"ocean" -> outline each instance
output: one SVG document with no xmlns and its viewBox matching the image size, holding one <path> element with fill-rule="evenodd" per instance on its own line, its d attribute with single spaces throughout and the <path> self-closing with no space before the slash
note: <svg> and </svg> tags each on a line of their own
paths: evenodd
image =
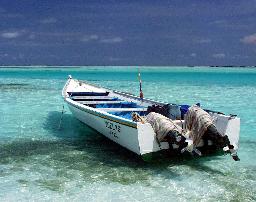
<svg viewBox="0 0 256 202">
<path fill-rule="evenodd" d="M 138 68 L 134 67 L 89 67 L 45 68 L 39 67 L 23 68 L 0 68 L 0 201 L 126 201 L 256 201 L 256 160 L 255 156 L 256 140 L 256 68 L 192 67 L 141 67 L 142 86 L 145 97 L 165 102 L 181 104 L 189 104 L 200 103 L 205 108 L 223 112 L 227 114 L 237 114 L 241 119 L 240 146 L 238 154 L 242 161 L 236 162 L 228 155 L 220 155 L 206 156 L 199 158 L 167 158 L 156 160 L 152 162 L 144 162 L 132 153 L 112 142 L 74 118 L 65 104 L 61 96 L 61 91 L 68 76 L 82 80 L 86 80 L 94 84 L 139 95 Z M 58 129 L 63 104 L 65 111 L 60 129 Z"/>
</svg>

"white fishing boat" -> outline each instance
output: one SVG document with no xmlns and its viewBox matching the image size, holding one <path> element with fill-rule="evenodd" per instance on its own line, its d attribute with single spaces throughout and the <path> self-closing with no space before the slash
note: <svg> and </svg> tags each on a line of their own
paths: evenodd
<svg viewBox="0 0 256 202">
<path fill-rule="evenodd" d="M 240 124 L 240 119 L 234 115 L 226 115 L 222 113 L 208 110 L 202 110 L 210 116 L 218 132 L 217 136 L 213 138 L 211 133 L 210 138 L 204 138 L 204 133 L 199 137 L 200 141 L 196 144 L 194 144 L 196 140 L 195 135 L 190 134 L 193 128 L 189 130 L 184 119 L 191 107 L 187 105 L 183 105 L 169 104 L 142 98 L 130 94 L 96 86 L 83 81 L 75 80 L 70 75 L 62 91 L 62 95 L 70 110 L 75 117 L 79 120 L 118 144 L 137 154 L 142 156 L 163 150 L 176 150 L 179 152 L 190 152 L 202 155 L 200 148 L 213 148 L 217 143 L 222 142 L 221 147 L 226 151 L 230 152 L 234 159 L 238 159 L 236 152 L 238 148 Z"/>
</svg>

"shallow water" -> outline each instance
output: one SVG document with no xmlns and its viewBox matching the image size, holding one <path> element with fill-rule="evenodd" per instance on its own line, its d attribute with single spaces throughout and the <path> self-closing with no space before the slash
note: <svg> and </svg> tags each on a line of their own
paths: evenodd
<svg viewBox="0 0 256 202">
<path fill-rule="evenodd" d="M 199 158 L 179 158 L 162 159 L 149 163 L 143 162 L 135 155 L 113 143 L 75 119 L 66 107 L 61 129 L 58 128 L 63 102 L 61 95 L 61 90 L 69 74 L 76 78 L 114 89 L 138 94 L 137 68 L 92 67 L 90 68 L 58 68 L 14 69 L 4 68 L 0 69 L 0 195 L 1 201 L 36 201 L 66 201 L 70 200 L 81 201 L 172 201 L 256 201 L 256 160 L 254 155 L 256 144 L 256 69 L 250 68 L 149 68 L 145 67 L 141 69 L 143 82 L 143 89 L 145 97 L 172 103 L 189 104 L 200 102 L 203 107 L 232 114 L 238 114 L 241 120 L 240 148 L 239 152 L 240 162 L 233 161 L 230 156 L 217 155 Z"/>
</svg>

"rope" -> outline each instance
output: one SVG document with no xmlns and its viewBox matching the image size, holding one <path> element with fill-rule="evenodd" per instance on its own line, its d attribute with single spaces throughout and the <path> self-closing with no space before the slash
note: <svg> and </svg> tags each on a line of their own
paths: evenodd
<svg viewBox="0 0 256 202">
<path fill-rule="evenodd" d="M 61 127 L 63 116 L 65 112 L 64 109 L 64 104 L 63 106 L 61 116 L 58 128 L 59 131 L 61 128 Z"/>
<path fill-rule="evenodd" d="M 132 115 L 132 120 L 136 122 L 140 122 L 144 124 L 146 121 L 145 122 L 144 118 L 141 117 L 137 112 L 133 112 Z"/>
</svg>

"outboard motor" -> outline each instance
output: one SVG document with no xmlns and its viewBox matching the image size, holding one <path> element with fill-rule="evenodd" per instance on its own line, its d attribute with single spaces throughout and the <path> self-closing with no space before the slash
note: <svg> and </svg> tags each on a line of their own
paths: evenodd
<svg viewBox="0 0 256 202">
<path fill-rule="evenodd" d="M 216 127 L 213 124 L 209 126 L 208 127 L 206 131 L 203 136 L 204 143 L 206 144 L 209 141 L 207 140 L 211 140 L 213 144 L 218 148 L 216 149 L 222 149 L 226 152 L 230 153 L 232 157 L 235 161 L 239 161 L 240 160 L 238 156 L 237 157 L 237 153 L 234 149 L 234 146 L 230 144 L 230 143 L 229 139 L 227 135 L 223 136 L 218 132 Z"/>
<path fill-rule="evenodd" d="M 196 148 L 198 145 L 201 139 L 203 139 L 206 144 L 210 139 L 212 141 L 215 146 L 219 149 L 223 149 L 224 151 L 229 152 L 235 161 L 238 161 L 239 159 L 233 145 L 231 145 L 227 135 L 224 136 L 220 134 L 215 126 L 211 117 L 209 114 L 198 106 L 194 105 L 190 107 L 185 115 L 185 128 L 189 134 L 190 137 L 192 138 L 193 144 L 191 147 Z"/>
</svg>

